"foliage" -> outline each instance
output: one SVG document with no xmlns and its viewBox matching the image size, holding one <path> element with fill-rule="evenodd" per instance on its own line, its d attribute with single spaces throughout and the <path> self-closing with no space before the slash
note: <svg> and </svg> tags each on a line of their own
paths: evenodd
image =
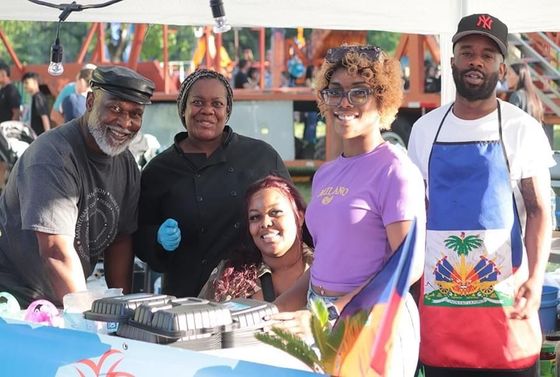
<svg viewBox="0 0 560 377">
<path fill-rule="evenodd" d="M 196 43 L 196 39 L 193 32 L 193 28 L 189 26 L 175 26 L 169 27 L 168 40 L 168 48 L 169 60 L 190 60 L 193 54 Z M 163 42 L 163 25 L 150 25 L 146 34 L 141 54 L 141 60 L 147 61 L 154 60 L 162 60 Z"/>
<path fill-rule="evenodd" d="M 19 59 L 24 64 L 44 64 L 48 63 L 50 58 L 49 53 L 51 44 L 53 43 L 56 36 L 56 30 L 57 24 L 53 22 L 4 21 L 0 21 L 0 27 L 4 32 L 8 38 Z M 61 24 L 60 34 L 60 38 L 64 47 L 65 61 L 72 61 L 75 57 L 80 49 L 83 37 L 87 32 L 88 24 L 84 23 L 65 23 Z M 11 59 L 4 45 L 0 43 L 0 59 L 10 63 Z M 33 38 L 29 38 L 30 34 Z"/>
<path fill-rule="evenodd" d="M 46 64 L 49 60 L 49 49 L 56 35 L 57 22 L 5 21 L 0 21 L 0 28 L 4 31 L 20 60 L 24 64 Z M 197 42 L 191 26 L 170 26 L 168 42 L 169 60 L 190 60 Z M 236 28 L 231 32 L 223 34 L 223 44 L 233 60 L 242 53 L 243 48 L 249 48 L 253 51 L 255 59 L 259 59 L 259 34 L 258 29 L 250 28 Z M 74 61 L 80 49 L 91 23 L 66 22 L 61 23 L 60 38 L 64 48 L 64 57 L 66 62 Z M 141 60 L 162 60 L 163 32 L 163 25 L 149 25 L 141 53 Z M 390 53 L 394 52 L 401 34 L 385 32 L 371 31 L 368 34 L 368 42 L 379 46 Z M 10 58 L 4 45 L 0 42 L 0 59 L 10 62 Z M 267 28 L 265 32 L 265 40 L 266 48 L 270 49 L 270 36 L 273 29 Z M 296 37 L 297 29 L 284 29 L 285 37 L 289 38 Z M 109 46 L 111 37 L 110 24 L 106 24 L 105 43 Z M 89 47 L 86 61 L 90 58 L 96 42 L 95 37 Z M 311 29 L 305 29 L 304 34 L 307 39 L 311 33 Z M 239 51 L 236 51 L 236 32 L 238 41 L 237 46 Z M 122 24 L 123 28 L 128 24 Z M 29 38 L 30 34 L 34 38 Z M 132 36 L 128 35 L 129 40 Z"/>
<path fill-rule="evenodd" d="M 381 48 L 385 51 L 390 55 L 393 55 L 395 51 L 399 41 L 401 34 L 397 33 L 378 31 L 369 31 L 367 38 L 368 43 L 375 45 Z"/>
<path fill-rule="evenodd" d="M 50 58 L 49 53 L 51 45 L 55 39 L 57 22 L 0 21 L 0 27 L 8 38 L 20 61 L 24 64 L 47 64 Z M 64 61 L 70 62 L 75 60 L 90 27 L 91 23 L 65 22 L 61 24 L 60 39 L 64 49 Z M 170 60 L 190 60 L 196 42 L 191 26 L 181 26 L 179 27 L 170 27 L 168 43 Z M 162 60 L 163 33 L 161 25 L 154 25 L 149 27 L 141 53 L 141 60 L 151 60 L 155 59 Z M 0 59 L 10 63 L 11 59 L 4 45 L 0 42 Z M 96 42 L 95 36 L 88 48 L 88 54 L 85 60 L 89 61 Z M 111 34 L 108 23 L 105 35 L 107 47 L 110 43 Z M 127 35 L 127 42 L 131 40 L 131 35 Z M 29 38 L 30 34 L 34 38 Z"/>
<path fill-rule="evenodd" d="M 332 329 L 328 319 L 328 311 L 323 301 L 317 300 L 312 302 L 311 328 L 315 345 L 319 348 L 320 358 L 316 355 L 312 348 L 296 336 L 287 331 L 272 327 L 273 334 L 256 334 L 257 339 L 282 350 L 297 358 L 308 366 L 314 371 L 336 375 L 345 357 L 351 350 L 367 320 L 368 313 L 362 310 L 349 317 L 339 320 Z"/>
<path fill-rule="evenodd" d="M 324 372 L 324 370 L 321 366 L 317 356 L 311 348 L 302 340 L 297 336 L 288 331 L 273 327 L 271 330 L 274 335 L 256 333 L 255 337 L 261 341 L 282 350 L 295 357 L 317 372 Z"/>
<path fill-rule="evenodd" d="M 244 49 L 247 48 L 251 49 L 254 55 L 254 59 L 261 59 L 258 53 L 259 49 L 259 32 L 250 28 L 233 28 L 231 32 L 225 33 L 223 35 L 223 45 L 230 55 L 232 60 L 237 60 L 241 56 Z M 237 34 L 238 44 L 238 48 L 236 48 L 235 43 L 235 34 Z M 270 39 L 265 38 L 265 42 Z"/>
</svg>

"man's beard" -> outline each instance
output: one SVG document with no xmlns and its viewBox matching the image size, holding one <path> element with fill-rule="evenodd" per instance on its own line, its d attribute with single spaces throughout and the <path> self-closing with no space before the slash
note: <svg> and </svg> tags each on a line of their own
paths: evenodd
<svg viewBox="0 0 560 377">
<path fill-rule="evenodd" d="M 459 72 L 458 68 L 453 65 L 452 70 L 453 77 L 457 92 L 464 98 L 470 101 L 482 100 L 490 98 L 495 92 L 499 77 L 497 71 L 488 75 L 484 75 L 480 71 L 476 71 L 483 75 L 483 83 L 479 86 L 471 86 L 464 81 L 464 74 L 474 69 L 467 69 L 461 72 Z"/>
<path fill-rule="evenodd" d="M 100 120 L 99 112 L 93 109 L 88 120 L 88 130 L 103 153 L 110 156 L 116 156 L 125 151 L 128 147 L 138 132 L 130 133 L 129 138 L 122 142 L 115 140 L 110 133 L 110 129 L 112 128 L 121 132 L 127 132 L 119 127 L 106 124 L 103 124 Z"/>
</svg>

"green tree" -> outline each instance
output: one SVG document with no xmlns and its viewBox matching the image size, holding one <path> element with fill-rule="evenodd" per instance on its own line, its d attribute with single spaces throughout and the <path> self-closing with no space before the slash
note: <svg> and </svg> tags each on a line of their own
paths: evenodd
<svg viewBox="0 0 560 377">
<path fill-rule="evenodd" d="M 50 59 L 50 47 L 54 41 L 56 34 L 57 22 L 7 21 L 0 21 L 0 26 L 9 40 L 20 61 L 24 64 L 47 64 Z M 60 32 L 60 40 L 64 48 L 64 61 L 68 62 L 75 60 L 84 38 L 90 25 L 89 23 L 79 23 L 65 22 L 61 25 Z M 0 44 L 0 58 L 11 63 L 11 59 L 4 44 Z"/>
<path fill-rule="evenodd" d="M 196 39 L 191 26 L 173 26 L 169 27 L 168 38 L 168 52 L 169 60 L 190 60 L 194 51 L 196 44 Z M 149 25 L 142 48 L 140 59 L 144 61 L 156 60 L 163 61 L 163 25 Z"/>
<path fill-rule="evenodd" d="M 50 59 L 50 47 L 56 36 L 57 22 L 4 21 L 0 21 L 0 27 L 8 38 L 18 57 L 23 64 L 47 64 Z M 70 62 L 75 60 L 90 27 L 92 23 L 63 22 L 60 29 L 60 41 L 64 48 L 64 61 Z M 186 60 L 190 59 L 196 41 L 190 26 L 171 27 L 168 42 L 170 60 Z M 141 60 L 162 60 L 163 56 L 162 51 L 163 42 L 161 25 L 151 25 L 148 30 L 141 52 Z M 0 58 L 10 63 L 11 59 L 4 44 L 0 43 Z M 96 41 L 95 36 L 88 48 L 88 54 L 85 60 L 89 60 L 94 49 Z M 107 28 L 105 45 L 109 45 L 111 36 Z M 127 35 L 128 41 L 132 40 L 133 35 Z"/>
<path fill-rule="evenodd" d="M 381 48 L 389 54 L 392 55 L 395 51 L 399 41 L 401 35 L 402 34 L 398 33 L 379 31 L 368 31 L 367 40 L 369 44 L 375 45 Z"/>
</svg>

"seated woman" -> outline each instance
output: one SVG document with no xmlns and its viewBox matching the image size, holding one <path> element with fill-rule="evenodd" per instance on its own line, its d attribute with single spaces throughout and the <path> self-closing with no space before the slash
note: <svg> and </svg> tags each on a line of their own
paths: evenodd
<svg viewBox="0 0 560 377">
<path fill-rule="evenodd" d="M 252 298 L 271 302 L 278 296 L 287 291 L 308 268 L 312 260 L 312 252 L 302 241 L 302 226 L 304 217 L 305 203 L 300 194 L 291 182 L 278 176 L 270 175 L 249 186 L 246 192 L 246 217 L 249 231 L 252 241 L 249 246 L 234 251 L 229 259 L 222 261 L 212 273 L 199 296 L 218 302 L 235 298 Z"/>
</svg>

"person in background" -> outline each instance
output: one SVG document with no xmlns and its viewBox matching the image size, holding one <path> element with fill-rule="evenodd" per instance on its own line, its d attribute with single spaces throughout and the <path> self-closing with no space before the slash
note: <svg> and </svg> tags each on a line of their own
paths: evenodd
<svg viewBox="0 0 560 377">
<path fill-rule="evenodd" d="M 30 125 L 37 136 L 50 129 L 49 109 L 46 97 L 40 92 L 39 85 L 40 76 L 34 72 L 27 72 L 22 77 L 23 86 L 25 91 L 30 94 L 32 99 L 31 106 L 31 110 Z"/>
<path fill-rule="evenodd" d="M 319 108 L 327 123 L 342 140 L 342 153 L 337 159 L 324 163 L 314 175 L 310 202 L 306 212 L 306 224 L 314 242 L 315 252 L 312 266 L 289 291 L 278 297 L 275 303 L 281 312 L 275 319 L 284 321 L 281 325 L 292 331 L 305 334 L 306 311 L 298 311 L 315 300 L 323 300 L 329 311 L 329 320 L 334 321 L 348 302 L 384 265 L 405 239 L 414 220 L 417 219 L 419 245 L 423 245 L 423 235 L 425 227 L 424 188 L 420 173 L 401 148 L 383 140 L 380 130 L 389 128 L 396 115 L 403 96 L 400 64 L 376 46 L 348 45 L 329 49 L 322 66 L 316 76 L 316 86 Z M 398 322 L 398 336 L 392 352 L 394 375 L 411 376 L 416 368 L 419 343 L 418 311 L 411 295 L 407 294 Z M 423 265 L 423 249 L 417 249 L 412 270 L 412 282 L 420 278 Z"/>
<path fill-rule="evenodd" d="M 234 89 L 247 89 L 251 88 L 251 84 L 249 81 L 249 77 L 248 73 L 251 65 L 250 61 L 243 59 L 241 59 L 238 64 L 238 69 L 234 76 Z"/>
<path fill-rule="evenodd" d="M 86 101 L 87 95 L 91 90 L 90 82 L 92 77 L 93 69 L 89 68 L 82 68 L 78 74 L 75 83 L 75 91 L 65 98 L 62 103 L 62 112 L 64 117 L 64 121 L 68 122 L 73 119 L 80 117 L 86 111 Z"/>
<path fill-rule="evenodd" d="M 551 243 L 550 206 L 550 166 L 554 165 L 551 149 L 538 121 L 520 109 L 495 97 L 497 81 L 505 72 L 504 60 L 507 55 L 508 26 L 490 14 L 473 14 L 460 19 L 453 41 L 452 73 L 456 88 L 455 102 L 433 110 L 419 119 L 413 127 L 408 146 L 411 159 L 420 168 L 427 186 L 428 211 L 427 216 L 426 259 L 420 295 L 421 342 L 420 359 L 424 366 L 426 377 L 453 376 L 508 377 L 536 375 L 541 343 L 541 333 L 538 314 L 542 286 Z"/>
<path fill-rule="evenodd" d="M 518 107 L 532 116 L 541 123 L 543 122 L 544 114 L 544 109 L 541 101 L 537 94 L 535 87 L 532 80 L 528 65 L 525 63 L 515 63 L 510 65 L 506 76 L 509 89 L 513 90 L 508 99 L 509 102 Z"/>
<path fill-rule="evenodd" d="M 10 68 L 4 61 L 0 61 L 0 123 L 11 120 L 19 120 L 21 115 L 20 107 L 21 105 L 21 96 L 15 86 L 11 83 L 10 76 Z"/>
<path fill-rule="evenodd" d="M 312 250 L 303 242 L 302 235 L 305 207 L 304 199 L 291 182 L 281 177 L 270 175 L 249 186 L 245 195 L 245 219 L 252 241 L 243 249 L 234 250 L 229 258 L 220 262 L 198 296 L 219 302 L 236 298 L 251 298 L 271 302 L 292 286 L 299 277 L 309 268 L 313 258 Z"/>
<path fill-rule="evenodd" d="M 307 111 L 302 114 L 303 118 L 304 127 L 303 138 L 306 142 L 310 144 L 315 145 L 317 138 L 317 127 L 319 119 L 319 113 L 316 111 Z M 305 85 L 310 88 L 315 88 L 315 77 L 316 69 L 313 65 L 309 65 L 306 69 L 305 78 Z"/>
<path fill-rule="evenodd" d="M 65 98 L 67 98 L 70 94 L 74 93 L 76 89 L 76 85 L 75 80 L 71 82 L 66 84 L 59 93 L 54 102 L 51 111 L 50 118 L 54 126 L 60 125 L 64 123 L 64 118 L 63 113 L 62 104 Z"/>
<path fill-rule="evenodd" d="M 244 47 L 242 53 L 242 59 L 244 59 L 250 63 L 254 62 L 254 55 L 252 49 L 248 47 Z"/>
<path fill-rule="evenodd" d="M 430 61 L 426 61 L 425 66 L 424 89 L 426 93 L 437 93 L 441 91 L 441 75 L 440 70 L 437 64 Z"/>
<path fill-rule="evenodd" d="M 280 156 L 271 146 L 264 142 L 237 134 L 226 124 L 232 112 L 233 92 L 229 83 L 223 75 L 211 70 L 199 69 L 187 77 L 181 85 L 177 101 L 179 116 L 187 131 L 175 135 L 174 144 L 151 160 L 143 169 L 139 214 L 139 228 L 135 236 L 135 250 L 138 257 L 148 263 L 152 269 L 164 273 L 162 287 L 163 293 L 181 297 L 196 297 L 214 269 L 233 247 L 241 243 L 246 233 L 244 227 L 243 198 L 248 185 L 274 172 L 289 180 L 289 175 Z"/>
<path fill-rule="evenodd" d="M 260 84 L 260 71 L 259 69 L 255 67 L 251 67 L 248 71 L 247 75 L 248 77 L 248 85 L 244 88 L 258 89 Z"/>
<path fill-rule="evenodd" d="M 53 126 L 56 126 L 64 123 L 64 118 L 63 113 L 62 104 L 65 98 L 76 91 L 76 83 L 77 82 L 73 81 L 66 84 L 59 93 L 54 102 L 51 110 L 50 117 L 51 122 Z M 88 63 L 81 68 L 84 69 L 90 69 L 94 70 L 96 68 L 96 64 Z"/>
<path fill-rule="evenodd" d="M 108 286 L 122 288 L 125 294 L 131 291 L 133 258 L 131 235 L 136 229 L 140 178 L 139 170 L 128 146 L 141 127 L 144 108 L 149 102 L 155 86 L 151 81 L 126 67 L 98 67 L 92 74 L 92 90 L 86 99 L 86 113 L 81 117 L 54 129 L 37 138 L 17 161 L 7 185 L 0 198 L 0 290 L 14 294 L 23 308 L 36 299 L 47 299 L 60 307 L 64 294 L 86 290 L 86 279 L 92 272 L 99 257 L 103 255 L 105 277 Z"/>
</svg>

